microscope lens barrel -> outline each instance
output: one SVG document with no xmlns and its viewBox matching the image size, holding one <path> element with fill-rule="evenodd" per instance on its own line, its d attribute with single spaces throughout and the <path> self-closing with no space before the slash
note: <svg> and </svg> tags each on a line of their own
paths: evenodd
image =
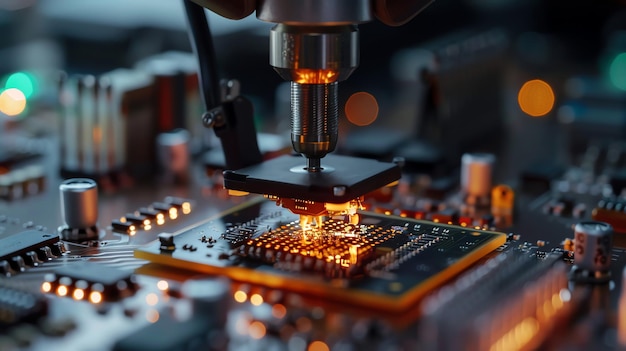
<svg viewBox="0 0 626 351">
<path fill-rule="evenodd" d="M 323 157 L 334 150 L 337 142 L 338 128 L 338 83 L 322 84 L 302 84 L 291 82 L 291 134 L 292 144 L 295 151 L 302 154 L 308 158 L 318 159 Z"/>
</svg>

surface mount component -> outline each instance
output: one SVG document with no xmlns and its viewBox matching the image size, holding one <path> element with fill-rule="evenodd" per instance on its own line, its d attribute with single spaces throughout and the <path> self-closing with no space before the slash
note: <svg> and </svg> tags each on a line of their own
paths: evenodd
<svg viewBox="0 0 626 351">
<path fill-rule="evenodd" d="M 92 263 L 84 263 L 79 265 L 65 266 L 46 276 L 45 280 L 41 287 L 44 292 L 48 293 L 52 293 L 62 297 L 70 297 L 76 300 L 87 300 L 95 304 L 105 301 L 115 301 L 133 294 L 137 288 L 132 272 L 130 272 L 113 267 Z"/>
<path fill-rule="evenodd" d="M 348 202 L 364 194 L 395 182 L 400 178 L 400 168 L 394 164 L 380 162 L 373 160 L 334 155 L 327 155 L 321 172 L 307 172 L 304 158 L 297 156 L 283 156 L 252 166 L 235 171 L 224 171 L 224 184 L 226 188 L 245 192 L 266 194 L 283 198 L 304 199 L 318 202 L 341 203 Z"/>
<path fill-rule="evenodd" d="M 325 222 L 322 228 L 301 230 L 298 216 L 267 201 L 252 201 L 219 217 L 201 223 L 174 236 L 175 249 L 162 251 L 160 242 L 156 241 L 135 251 L 135 256 L 159 264 L 205 273 L 223 275 L 238 281 L 312 295 L 322 299 L 389 313 L 396 313 L 404 311 L 429 292 L 497 248 L 505 242 L 505 234 L 364 212 L 359 212 L 360 224 L 353 224 L 334 218 Z"/>
<path fill-rule="evenodd" d="M 5 274 L 9 275 L 16 271 L 21 271 L 25 270 L 27 266 L 34 266 L 55 256 L 61 255 L 64 249 L 58 236 L 34 230 L 21 232 L 0 240 L 0 274 Z"/>
<path fill-rule="evenodd" d="M 495 160 L 494 154 L 480 153 L 467 153 L 462 156 L 461 175 L 461 187 L 463 192 L 466 197 L 466 201 L 470 204 L 480 204 L 487 201 L 491 191 L 493 167 Z"/>
</svg>

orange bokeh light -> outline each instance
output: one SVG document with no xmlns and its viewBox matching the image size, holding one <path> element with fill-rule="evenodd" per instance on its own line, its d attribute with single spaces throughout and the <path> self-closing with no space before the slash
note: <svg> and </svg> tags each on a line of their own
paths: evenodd
<svg viewBox="0 0 626 351">
<path fill-rule="evenodd" d="M 366 126 L 374 122 L 378 116 L 379 108 L 376 98 L 372 95 L 366 92 L 359 92 L 352 94 L 345 104 L 345 113 L 348 120 L 352 123 L 358 126 Z"/>
<path fill-rule="evenodd" d="M 11 116 L 15 116 L 21 114 L 25 110 L 26 106 L 26 98 L 23 92 L 18 89 L 14 88 L 10 88 L 5 90 L 0 93 L 0 112 L 6 115 Z"/>
<path fill-rule="evenodd" d="M 518 102 L 522 111 L 531 116 L 538 117 L 548 114 L 553 108 L 555 101 L 555 95 L 550 85 L 543 80 L 535 79 L 526 82 L 521 88 L 518 94 Z"/>
<path fill-rule="evenodd" d="M 328 351 L 330 350 L 327 344 L 322 341 L 321 341 L 317 340 L 319 341 L 314 341 L 309 345 L 308 350 L 309 351 Z"/>
</svg>

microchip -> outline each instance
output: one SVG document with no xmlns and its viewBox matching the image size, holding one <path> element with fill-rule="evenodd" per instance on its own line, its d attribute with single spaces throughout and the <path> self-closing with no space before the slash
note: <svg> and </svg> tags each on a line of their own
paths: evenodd
<svg viewBox="0 0 626 351">
<path fill-rule="evenodd" d="M 228 213 L 188 228 L 173 237 L 173 250 L 162 251 L 160 242 L 156 241 L 135 251 L 135 256 L 155 263 L 208 274 L 225 275 L 237 281 L 321 297 L 326 300 L 391 313 L 399 313 L 414 305 L 428 293 L 505 243 L 506 234 L 456 226 L 359 211 L 360 223 L 356 225 L 345 222 L 338 218 L 331 218 L 318 230 L 302 230 L 299 226 L 299 217 L 269 201 L 255 200 L 245 206 L 241 206 Z M 244 227 L 249 230 L 242 235 L 240 229 Z M 206 237 L 217 238 L 208 243 Z M 239 233 L 234 241 L 233 232 Z"/>
<path fill-rule="evenodd" d="M 21 271 L 25 269 L 27 265 L 32 266 L 36 265 L 41 261 L 46 261 L 50 259 L 54 256 L 58 256 L 62 254 L 59 240 L 59 236 L 38 231 L 24 231 L 0 240 L 0 270 L 4 269 L 6 274 L 10 274 L 5 270 Z"/>
<path fill-rule="evenodd" d="M 93 303 L 99 303 L 103 301 L 116 301 L 131 295 L 135 292 L 137 288 L 134 278 L 133 273 L 113 267 L 99 264 L 87 262 L 79 265 L 66 266 L 56 270 L 53 274 L 47 276 L 41 288 L 45 292 L 54 293 L 59 296 L 63 297 L 68 296 L 78 300 L 88 300 Z"/>
</svg>

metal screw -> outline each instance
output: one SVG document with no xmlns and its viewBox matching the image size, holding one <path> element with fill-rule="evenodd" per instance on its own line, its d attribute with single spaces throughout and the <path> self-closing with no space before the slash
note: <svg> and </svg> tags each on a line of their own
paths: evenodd
<svg viewBox="0 0 626 351">
<path fill-rule="evenodd" d="M 202 116 L 202 122 L 205 128 L 211 128 L 222 125 L 224 121 L 224 116 L 223 111 L 221 107 L 218 107 L 205 112 Z"/>
</svg>

